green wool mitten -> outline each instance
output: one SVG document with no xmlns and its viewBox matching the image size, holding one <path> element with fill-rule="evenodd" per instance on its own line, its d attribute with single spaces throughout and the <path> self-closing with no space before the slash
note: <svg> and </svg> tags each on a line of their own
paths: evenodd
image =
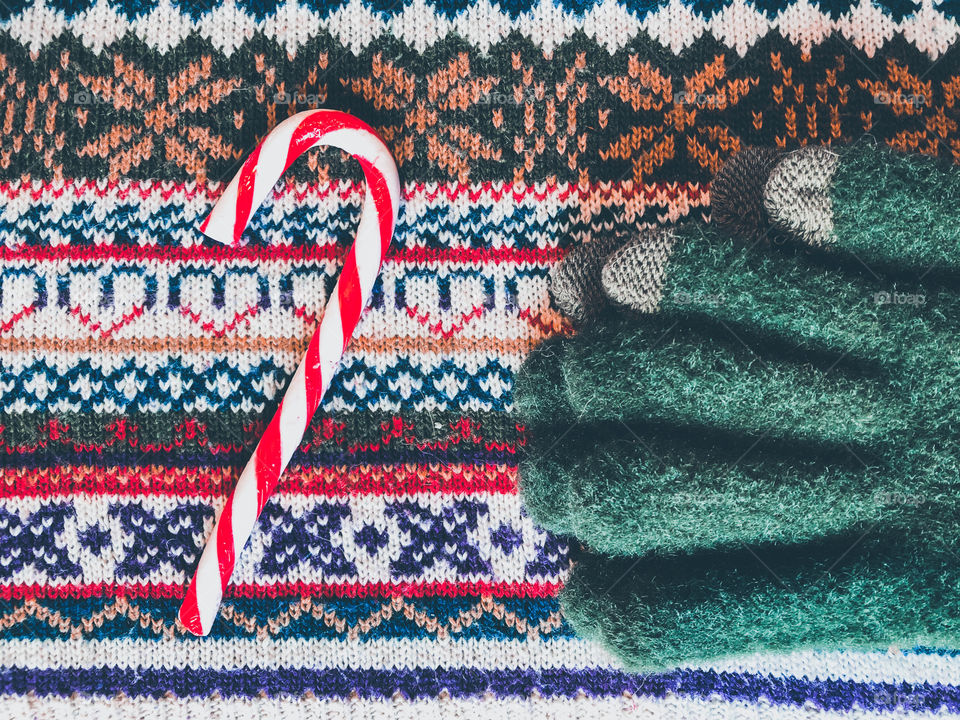
<svg viewBox="0 0 960 720">
<path fill-rule="evenodd" d="M 521 489 L 531 515 L 544 527 L 578 538 L 588 548 L 561 599 L 575 629 L 604 643 L 634 668 L 656 668 L 683 661 L 771 649 L 810 647 L 882 647 L 894 643 L 959 641 L 960 573 L 954 542 L 960 514 L 955 396 L 960 369 L 960 280 L 957 276 L 960 174 L 922 158 L 903 158 L 875 148 L 857 147 L 837 153 L 748 151 L 731 161 L 714 183 L 714 226 L 695 225 L 649 232 L 634 241 L 584 245 L 575 261 L 591 270 L 577 282 L 565 260 L 554 272 L 552 291 L 563 308 L 585 305 L 589 295 L 615 307 L 573 337 L 551 339 L 532 354 L 517 378 L 514 401 L 532 436 L 521 469 Z M 906 203 L 915 222 L 924 217 L 928 231 L 907 237 L 907 225 L 889 214 Z M 882 187 L 856 190 L 866 179 Z"/>
</svg>

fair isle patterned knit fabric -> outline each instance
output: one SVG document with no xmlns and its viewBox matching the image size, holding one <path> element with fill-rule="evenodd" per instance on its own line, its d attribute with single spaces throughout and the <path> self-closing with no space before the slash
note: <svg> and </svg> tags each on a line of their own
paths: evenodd
<svg viewBox="0 0 960 720">
<path fill-rule="evenodd" d="M 569 568 L 571 548 L 531 523 L 517 493 L 516 464 L 527 435 L 512 417 L 512 377 L 529 350 L 551 334 L 571 331 L 547 294 L 546 272 L 569 248 L 588 238 L 709 214 L 709 177 L 744 143 L 786 146 L 851 141 L 866 133 L 896 148 L 960 159 L 960 6 L 953 0 L 911 2 L 747 0 L 429 2 L 302 0 L 187 4 L 125 0 L 8 2 L 0 13 L 0 716 L 37 718 L 356 717 L 585 718 L 628 714 L 671 718 L 898 717 L 960 712 L 960 659 L 948 650 L 908 648 L 741 658 L 644 677 L 625 673 L 603 650 L 573 636 L 555 599 Z M 244 248 L 228 249 L 202 238 L 197 226 L 248 151 L 279 119 L 317 105 L 352 111 L 377 128 L 395 153 L 405 190 L 398 231 L 373 299 L 321 409 L 243 554 L 210 638 L 189 637 L 174 618 L 214 518 L 276 405 L 312 332 L 357 223 L 362 192 L 358 169 L 329 150 L 300 160 L 251 223 Z"/>
</svg>

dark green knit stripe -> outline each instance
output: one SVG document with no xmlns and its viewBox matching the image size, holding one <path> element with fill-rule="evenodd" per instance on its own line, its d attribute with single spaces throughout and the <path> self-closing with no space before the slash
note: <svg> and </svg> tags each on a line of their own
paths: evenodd
<svg viewBox="0 0 960 720">
<path fill-rule="evenodd" d="M 262 435 L 268 417 L 254 413 L 206 413 L 185 414 L 132 413 L 120 416 L 109 414 L 54 414 L 42 413 L 8 414 L 3 417 L 0 449 L 4 450 L 7 464 L 42 465 L 96 459 L 124 464 L 131 462 L 191 462 L 219 464 L 245 460 Z M 391 413 L 380 412 L 316 417 L 305 434 L 301 452 L 320 461 L 341 459 L 353 462 L 368 462 L 380 456 L 385 462 L 407 461 L 416 455 L 431 452 L 443 454 L 448 461 L 456 461 L 461 454 L 466 462 L 500 461 L 513 455 L 524 440 L 516 420 L 502 413 L 474 413 L 470 417 L 446 412 Z"/>
<path fill-rule="evenodd" d="M 960 276 L 960 173 L 932 159 L 919 156 L 901 156 L 890 151 L 860 144 L 842 151 L 834 180 L 832 197 L 834 218 L 835 247 L 870 267 L 887 268 L 924 274 L 948 274 L 955 278 Z"/>
<path fill-rule="evenodd" d="M 891 531 L 882 524 L 866 535 L 853 534 L 796 547 L 766 546 L 719 553 L 703 553 L 691 558 L 606 559 L 596 556 L 580 558 L 560 599 L 567 618 L 579 635 L 601 642 L 634 669 L 652 670 L 724 656 L 818 648 L 875 648 L 925 646 L 954 647 L 960 640 L 960 571 L 954 541 L 957 512 L 931 513 L 926 523 L 917 523 L 912 532 Z"/>
</svg>

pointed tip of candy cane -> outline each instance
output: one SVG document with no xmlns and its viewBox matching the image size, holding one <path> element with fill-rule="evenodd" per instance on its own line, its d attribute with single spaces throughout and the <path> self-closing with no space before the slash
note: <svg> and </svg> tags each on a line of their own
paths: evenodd
<svg viewBox="0 0 960 720">
<path fill-rule="evenodd" d="M 210 628 L 204 628 L 199 613 L 199 609 L 195 603 L 190 603 L 184 602 L 180 609 L 178 616 L 181 624 L 191 633 L 197 636 L 206 636 L 209 632 Z"/>
<path fill-rule="evenodd" d="M 200 226 L 200 231 L 206 236 L 222 244 L 233 246 L 239 244 L 240 236 L 234 233 L 235 228 L 233 222 L 223 222 L 219 216 L 224 213 L 218 213 L 218 208 L 216 205 Z"/>
</svg>

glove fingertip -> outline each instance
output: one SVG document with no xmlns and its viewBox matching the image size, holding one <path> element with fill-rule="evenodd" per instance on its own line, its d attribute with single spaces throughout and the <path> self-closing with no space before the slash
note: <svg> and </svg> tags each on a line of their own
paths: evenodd
<svg viewBox="0 0 960 720">
<path fill-rule="evenodd" d="M 593 558 L 589 555 L 576 563 L 565 583 L 559 599 L 565 620 L 571 625 L 579 636 L 606 644 L 602 626 L 604 617 L 610 604 L 609 598 L 604 597 L 596 591 L 592 568 L 587 568 Z"/>
<path fill-rule="evenodd" d="M 763 191 L 764 206 L 774 226 L 789 233 L 799 240 L 813 247 L 824 247 L 835 243 L 832 197 L 833 179 L 839 165 L 839 156 L 827 147 L 806 147 L 786 154 L 771 172 Z"/>
<path fill-rule="evenodd" d="M 601 284 L 606 295 L 613 303 L 641 313 L 650 314 L 657 312 L 661 301 L 670 253 L 676 240 L 672 232 L 665 230 L 656 230 L 640 237 L 611 254 L 601 270 Z"/>
<path fill-rule="evenodd" d="M 569 495 L 562 469 L 542 455 L 523 459 L 519 468 L 519 489 L 529 516 L 541 527 L 558 534 L 569 534 L 572 528 L 569 522 L 570 517 Z"/>
<path fill-rule="evenodd" d="M 780 151 L 767 147 L 747 147 L 730 157 L 724 164 L 711 183 L 711 221 L 739 238 L 749 239 L 763 235 L 769 227 L 770 221 L 764 202 L 764 188 L 771 172 L 782 156 Z"/>
<path fill-rule="evenodd" d="M 615 656 L 628 669 L 634 671 L 661 670 L 672 664 L 673 652 L 663 642 L 664 631 L 657 623 L 635 581 L 636 568 L 644 561 L 638 558 L 614 558 L 598 555 L 588 550 L 576 562 L 559 598 L 565 619 L 579 636 L 598 643 Z"/>
<path fill-rule="evenodd" d="M 513 400 L 518 418 L 526 424 L 533 426 L 547 424 L 553 420 L 565 416 L 568 411 L 562 386 L 561 364 L 565 351 L 563 336 L 556 336 L 541 344 L 530 354 L 514 377 Z"/>
<path fill-rule="evenodd" d="M 601 288 L 600 273 L 606 258 L 629 239 L 622 236 L 609 236 L 592 240 L 577 247 L 571 251 L 557 264 L 550 271 L 550 292 L 556 305 L 568 317 L 577 324 L 582 323 L 597 314 L 605 304 L 605 298 Z"/>
</svg>

